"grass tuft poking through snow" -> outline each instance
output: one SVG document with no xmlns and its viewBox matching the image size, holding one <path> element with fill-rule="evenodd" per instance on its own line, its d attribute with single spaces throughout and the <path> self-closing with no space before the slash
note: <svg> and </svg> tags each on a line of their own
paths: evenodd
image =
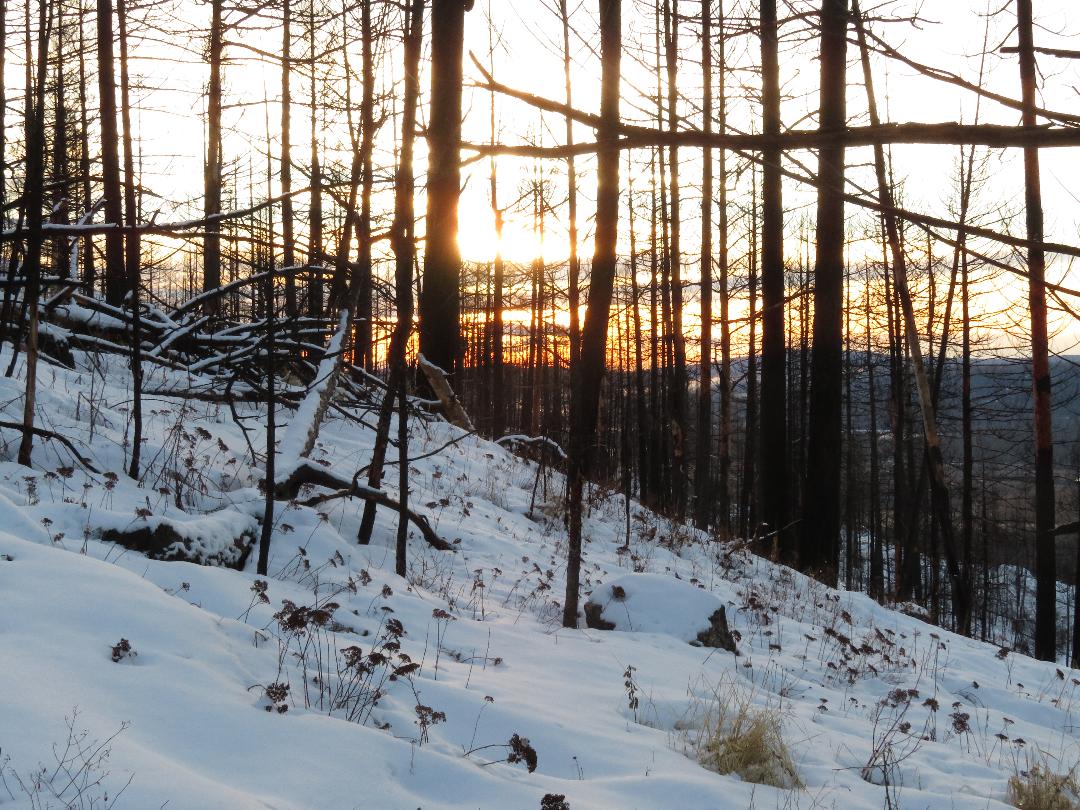
<svg viewBox="0 0 1080 810">
<path fill-rule="evenodd" d="M 712 689 L 712 696 L 693 709 L 699 717 L 691 724 L 697 727 L 694 732 L 688 732 L 687 739 L 700 764 L 707 769 L 723 775 L 735 774 L 745 782 L 764 785 L 786 790 L 799 788 L 803 786 L 784 735 L 783 720 L 779 707 L 772 705 L 757 708 L 751 694 L 725 679 Z"/>
<path fill-rule="evenodd" d="M 1056 773 L 1045 757 L 1029 759 L 1027 769 L 1019 770 L 1010 778 L 1008 786 L 1008 798 L 1010 803 L 1024 810 L 1077 810 L 1080 806 L 1080 785 L 1076 774 L 1079 763 L 1074 765 L 1064 774 Z"/>
</svg>

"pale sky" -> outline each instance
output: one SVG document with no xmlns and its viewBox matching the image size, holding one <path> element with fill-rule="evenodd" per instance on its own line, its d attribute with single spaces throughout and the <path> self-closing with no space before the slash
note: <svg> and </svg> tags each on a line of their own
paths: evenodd
<svg viewBox="0 0 1080 810">
<path fill-rule="evenodd" d="M 170 35 L 139 43 L 136 21 L 133 71 L 150 89 L 142 95 L 135 122 L 140 134 L 146 183 L 164 204 L 160 220 L 201 207 L 204 102 L 201 95 L 208 69 L 203 61 L 206 4 L 179 0 Z M 563 96 L 560 23 L 554 12 L 558 0 L 480 0 L 466 17 L 467 47 L 488 63 L 489 11 L 499 42 L 493 57 L 496 78 L 515 87 L 557 99 Z M 872 30 L 912 58 L 977 82 L 987 0 L 897 1 L 878 4 L 875 13 L 905 18 L 918 6 L 925 21 L 917 29 L 905 23 L 874 24 Z M 224 154 L 244 185 L 249 170 L 261 186 L 253 192 L 256 199 L 277 190 L 265 188 L 265 131 L 278 139 L 279 70 L 256 62 L 239 48 L 230 48 L 226 77 L 228 138 Z M 976 101 L 971 93 L 921 77 L 897 63 L 874 58 L 875 81 L 883 116 L 892 121 L 973 121 Z M 956 148 L 902 146 L 893 148 L 893 167 L 907 207 L 947 217 L 956 205 Z M 781 72 L 786 97 L 782 114 L 786 126 L 811 127 L 817 102 L 817 42 L 806 36 L 803 23 L 795 20 L 781 29 Z M 1047 240 L 1080 244 L 1080 185 L 1075 181 L 1077 161 L 1070 149 L 1043 150 L 1042 173 Z M 1020 151 L 982 151 L 988 172 L 972 209 L 986 227 L 1023 232 Z M 645 124 L 643 92 L 654 92 L 655 80 L 633 55 L 652 61 L 653 18 L 645 3 L 624 0 L 624 118 Z M 527 160 L 499 159 L 499 196 L 504 204 L 517 198 L 536 170 L 549 179 L 551 213 L 543 251 L 550 261 L 564 259 L 568 251 L 564 226 L 565 166 L 561 161 L 538 166 Z M 487 260 L 495 248 L 485 160 L 469 166 L 463 174 L 462 245 L 465 258 Z M 598 45 L 594 1 L 572 2 L 575 106 L 589 111 L 598 109 Z M 562 141 L 563 123 L 557 116 L 541 116 L 517 101 L 498 99 L 496 108 L 501 140 L 510 144 L 534 140 L 552 146 Z M 756 102 L 745 99 L 741 84 L 755 81 L 745 68 L 758 62 L 757 37 L 742 35 L 728 40 L 732 125 L 745 130 L 755 125 Z M 1040 56 L 1043 105 L 1063 111 L 1079 110 L 1080 63 Z M 682 150 L 685 276 L 696 280 L 700 199 L 696 190 L 700 159 L 692 150 Z M 1069 0 L 1035 0 L 1038 45 L 1074 48 L 1080 25 Z M 511 259 L 528 260 L 537 250 L 528 204 L 509 213 L 504 251 Z M 683 63 L 680 82 L 688 99 L 700 94 L 698 24 L 687 22 L 682 25 Z M 994 53 L 986 59 L 986 87 L 1009 97 L 1019 97 L 1017 57 Z M 308 164 L 307 79 L 294 77 L 294 160 L 301 166 Z M 487 92 L 466 90 L 464 138 L 486 141 L 489 117 Z M 581 158 L 578 165 L 581 202 L 581 254 L 591 255 L 592 159 Z M 799 219 L 812 214 L 813 191 L 787 183 L 784 194 L 794 253 Z M 849 118 L 864 122 L 866 105 L 854 46 L 849 51 Z M 990 24 L 990 47 L 1014 43 L 1012 6 Z M 871 187 L 870 149 L 848 152 L 849 178 Z M 987 309 L 1025 300 L 1025 286 L 1015 280 L 1001 282 Z M 984 99 L 979 118 L 986 123 L 1017 124 L 1020 114 Z M 1080 272 L 1052 256 L 1047 278 L 1080 288 Z M 344 128 L 332 122 L 319 122 L 324 148 L 332 153 L 346 142 Z M 1066 330 L 1054 341 L 1058 351 L 1072 351 L 1080 328 L 1070 317 L 1057 320 Z M 379 80 L 385 90 L 400 71 L 401 47 L 394 43 Z M 749 176 L 729 180 L 732 207 L 745 207 L 749 199 Z M 631 155 L 636 191 L 645 189 L 649 155 L 644 150 Z M 279 32 L 247 34 L 246 41 L 273 52 L 280 48 Z M 390 165 L 395 135 L 388 126 L 382 134 L 376 165 Z M 20 84 L 19 43 L 11 43 L 9 87 Z M 742 25 L 743 5 L 724 0 L 731 26 Z M 359 66 L 358 31 L 353 30 L 348 51 L 354 70 Z M 870 224 L 870 218 L 849 208 L 853 232 Z M 697 18 L 700 2 L 681 0 L 681 14 Z M 793 0 L 788 11 L 809 12 L 818 4 Z M 745 225 L 733 223 L 732 240 L 744 244 Z M 813 169 L 817 159 L 805 152 L 790 155 Z M 688 127 L 700 126 L 699 118 L 684 104 Z M 466 81 L 481 79 L 466 56 Z M 576 127 L 576 139 L 592 138 L 588 128 Z M 853 257 L 876 247 L 852 245 Z M 416 166 L 422 183 L 423 143 Z M 692 294 L 687 307 L 690 319 L 697 306 Z M 293 47 L 301 55 L 306 45 L 298 38 Z M 159 204 L 147 197 L 147 215 Z M 1003 206 L 1011 216 L 1003 219 L 995 212 Z M 238 203 L 246 205 L 250 193 L 245 189 Z M 628 246 L 624 222 L 621 244 Z"/>
</svg>

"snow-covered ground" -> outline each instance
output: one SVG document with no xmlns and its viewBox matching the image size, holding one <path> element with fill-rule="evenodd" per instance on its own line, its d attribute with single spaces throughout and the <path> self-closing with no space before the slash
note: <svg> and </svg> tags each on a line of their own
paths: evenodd
<svg viewBox="0 0 1080 810">
<path fill-rule="evenodd" d="M 1005 805 L 1009 777 L 1038 760 L 1066 772 L 1080 761 L 1080 674 L 955 636 L 854 594 L 829 590 L 791 571 L 662 519 L 599 489 L 590 498 L 583 583 L 618 630 L 560 628 L 565 552 L 560 479 L 492 444 L 442 423 L 414 421 L 411 430 L 411 503 L 457 551 L 437 552 L 412 536 L 407 580 L 393 574 L 395 516 L 380 508 L 372 546 L 355 544 L 362 504 L 340 499 L 304 507 L 315 491 L 277 507 L 268 579 L 256 576 L 254 553 L 242 571 L 152 559 L 101 540 L 102 529 L 126 530 L 169 523 L 188 544 L 212 555 L 257 532 L 262 503 L 248 441 L 261 453 L 261 421 L 253 405 L 236 405 L 250 433 L 246 438 L 225 404 L 148 395 L 144 476 L 139 487 L 123 474 L 130 392 L 122 358 L 80 356 L 81 372 L 41 369 L 38 424 L 70 438 L 103 474 L 86 472 L 60 443 L 36 440 L 33 472 L 13 463 L 18 433 L 0 429 L 0 565 L 0 806 L 161 808 L 557 808 L 560 794 L 570 808 L 991 808 Z M 699 766 L 694 748 L 720 708 L 747 704 L 780 722 L 801 787 L 767 787 Z M 348 479 L 369 460 L 373 431 L 330 412 L 312 457 Z M 739 654 L 690 644 L 719 604 L 738 637 Z M 22 382 L 0 378 L 0 420 L 19 421 Z M 146 389 L 188 386 L 189 381 L 148 365 Z M 385 487 L 396 496 L 394 472 Z"/>
</svg>

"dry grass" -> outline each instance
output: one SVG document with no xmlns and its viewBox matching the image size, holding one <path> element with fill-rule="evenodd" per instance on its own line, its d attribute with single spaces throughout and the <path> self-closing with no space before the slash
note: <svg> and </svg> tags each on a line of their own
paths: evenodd
<svg viewBox="0 0 1080 810">
<path fill-rule="evenodd" d="M 1076 776 L 1076 764 L 1065 774 L 1057 774 L 1046 761 L 1029 762 L 1027 770 L 1020 770 L 1008 780 L 1008 799 L 1011 804 L 1024 810 L 1080 810 L 1080 784 Z"/>
<path fill-rule="evenodd" d="M 713 699 L 704 704 L 696 739 L 689 740 L 701 766 L 721 774 L 737 774 L 743 781 L 785 789 L 802 788 L 802 783 L 783 734 L 782 718 L 778 709 L 768 706 L 761 708 L 755 707 L 751 696 L 729 684 L 722 684 L 714 690 Z"/>
</svg>

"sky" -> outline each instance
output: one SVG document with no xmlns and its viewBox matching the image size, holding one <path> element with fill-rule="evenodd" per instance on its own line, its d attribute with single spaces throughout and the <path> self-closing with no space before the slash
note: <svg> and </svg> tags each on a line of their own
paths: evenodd
<svg viewBox="0 0 1080 810">
<path fill-rule="evenodd" d="M 133 20 L 133 72 L 141 86 L 134 124 L 141 138 L 147 217 L 160 205 L 159 220 L 192 214 L 201 208 L 201 170 L 204 147 L 206 5 L 178 0 L 163 33 Z M 466 18 L 466 46 L 507 85 L 556 99 L 563 98 L 561 31 L 554 0 L 521 3 L 480 0 Z M 891 0 L 863 7 L 872 16 L 902 19 L 917 14 L 920 22 L 874 21 L 870 29 L 913 59 L 978 80 L 984 36 L 992 49 L 1014 43 L 1012 6 L 986 23 L 987 0 L 953 0 L 933 3 Z M 279 141 L 278 72 L 235 46 L 227 48 L 225 158 L 236 182 L 245 187 L 250 175 L 257 187 L 238 192 L 237 206 L 278 191 L 265 185 L 265 137 Z M 524 263 L 541 253 L 553 263 L 567 256 L 565 164 L 504 158 L 498 161 L 500 202 L 523 201 L 507 210 L 503 254 Z M 975 121 L 974 94 L 920 76 L 893 61 L 874 58 L 875 82 L 884 118 L 893 121 Z M 891 149 L 892 166 L 905 206 L 945 217 L 957 208 L 956 147 L 898 146 Z M 984 169 L 972 211 L 980 225 L 1022 234 L 1022 165 L 1019 150 L 978 151 Z M 817 43 L 799 19 L 780 28 L 784 126 L 812 127 L 817 100 Z M 656 90 L 649 66 L 654 40 L 654 17 L 644 1 L 624 0 L 623 118 L 648 124 L 645 95 Z M 1047 240 L 1080 244 L 1080 197 L 1073 153 L 1066 148 L 1041 152 Z M 737 33 L 746 23 L 746 5 L 723 0 L 727 11 L 724 51 L 729 64 L 730 122 L 746 131 L 757 125 L 755 76 L 747 69 L 758 62 L 757 37 Z M 488 261 L 496 250 L 486 160 L 467 165 L 463 173 L 461 245 L 466 259 Z M 574 106 L 594 112 L 600 104 L 595 3 L 571 0 Z M 561 144 L 564 124 L 557 116 L 540 115 L 516 100 L 495 99 L 498 141 Z M 681 150 L 685 261 L 688 277 L 696 273 L 701 199 L 695 188 L 702 169 L 698 152 Z M 1040 56 L 1042 104 L 1065 112 L 1077 109 L 1080 63 Z M 1037 45 L 1071 47 L 1080 26 L 1068 0 L 1041 0 L 1035 3 Z M 682 0 L 679 11 L 689 19 L 681 27 L 682 58 L 679 83 L 686 98 L 700 97 L 698 2 Z M 789 262 L 798 256 L 800 224 L 813 214 L 814 192 L 795 183 L 784 184 Z M 1003 322 L 1024 320 L 1013 304 L 1025 300 L 1025 286 L 1015 279 L 996 279 L 987 283 L 984 309 Z M 740 212 L 749 206 L 750 175 L 735 164 L 728 185 L 731 203 L 733 256 L 737 262 L 748 248 Z M 1016 56 L 992 52 L 984 61 L 987 88 L 1011 97 L 1020 95 Z M 475 87 L 466 87 L 464 139 L 480 143 L 489 139 L 489 93 Z M 595 180 L 591 157 L 578 160 L 582 256 L 591 254 L 591 212 Z M 294 78 L 294 156 L 301 169 L 307 164 L 306 78 Z M 639 150 L 624 160 L 623 185 L 633 184 L 639 205 L 645 202 L 650 155 Z M 851 213 L 852 260 L 878 252 L 870 217 Z M 543 241 L 535 232 L 527 184 L 539 177 L 545 179 L 550 209 Z M 864 124 L 866 103 L 853 47 L 849 52 L 849 119 Z M 344 165 L 345 129 L 341 122 L 319 120 L 320 145 Z M 869 148 L 848 152 L 849 178 L 867 188 L 873 185 Z M 395 39 L 377 77 L 381 92 L 389 92 L 400 71 L 401 51 Z M 1072 317 L 1057 317 L 1055 349 L 1068 353 L 1080 339 L 1080 329 Z M 978 107 L 980 122 L 1016 124 L 1020 114 L 985 99 Z M 273 51 L 280 49 L 280 34 L 269 26 L 239 35 L 245 43 Z M 1080 288 L 1080 272 L 1051 255 L 1048 279 Z M 386 126 L 380 136 L 376 165 L 391 165 L 397 134 Z M 333 36 L 356 70 L 360 60 L 357 30 Z M 780 16 L 814 11 L 815 2 L 781 2 Z M 688 128 L 700 127 L 700 116 L 685 102 L 680 109 Z M 787 166 L 816 165 L 812 153 L 791 153 Z M 331 80 L 319 89 L 330 102 L 342 83 Z M 8 77 L 15 86 L 22 71 L 13 52 Z M 466 55 L 466 83 L 482 80 Z M 627 221 L 621 226 L 621 250 L 629 250 Z M 576 126 L 575 139 L 591 140 L 591 130 Z M 686 312 L 691 323 L 698 304 L 691 294 Z M 344 55 L 338 53 L 331 71 L 340 77 Z M 996 251 L 995 255 L 1021 264 L 1024 258 Z M 424 148 L 420 142 L 417 166 L 422 179 Z M 384 214 L 391 195 L 382 194 Z M 152 18 L 160 28 L 161 11 Z"/>
</svg>

